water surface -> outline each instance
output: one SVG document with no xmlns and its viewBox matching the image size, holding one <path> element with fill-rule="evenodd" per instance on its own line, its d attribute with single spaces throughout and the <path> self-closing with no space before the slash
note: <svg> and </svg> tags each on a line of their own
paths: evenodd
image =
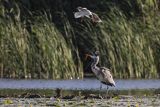
<svg viewBox="0 0 160 107">
<path fill-rule="evenodd" d="M 75 80 L 41 80 L 43 79 L 35 80 L 31 80 L 23 79 L 25 80 L 8 79 L 0 79 L 0 89 L 8 88 L 11 89 L 54 89 L 58 88 L 67 89 L 72 89 L 76 90 L 77 89 L 88 90 L 92 89 L 96 90 L 100 88 L 100 83 L 97 79 L 93 78 L 85 78 L 82 80 L 79 79 Z M 116 85 L 116 87 L 111 87 L 110 89 L 122 90 L 137 89 L 160 89 L 160 79 L 154 80 L 156 79 L 144 80 L 123 80 L 117 79 L 116 81 L 115 79 Z M 107 89 L 107 86 L 105 85 L 103 85 L 102 89 Z"/>
</svg>

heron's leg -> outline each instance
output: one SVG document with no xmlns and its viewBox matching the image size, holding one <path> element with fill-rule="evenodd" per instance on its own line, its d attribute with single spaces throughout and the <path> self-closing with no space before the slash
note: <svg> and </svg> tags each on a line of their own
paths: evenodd
<svg viewBox="0 0 160 107">
<path fill-rule="evenodd" d="M 102 85 L 102 83 L 100 83 L 99 97 L 102 99 L 103 99 L 101 95 Z"/>
<path fill-rule="evenodd" d="M 108 96 L 109 87 L 107 84 L 107 94 Z"/>
<path fill-rule="evenodd" d="M 102 83 L 100 83 L 100 92 L 102 89 Z"/>
</svg>

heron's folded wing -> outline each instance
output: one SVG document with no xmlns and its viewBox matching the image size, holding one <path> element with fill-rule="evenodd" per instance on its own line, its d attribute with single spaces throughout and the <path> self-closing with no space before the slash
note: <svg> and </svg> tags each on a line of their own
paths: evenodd
<svg viewBox="0 0 160 107">
<path fill-rule="evenodd" d="M 100 67 L 101 71 L 103 69 L 109 71 L 111 70 L 105 67 Z"/>
<path fill-rule="evenodd" d="M 107 76 L 111 74 L 110 72 L 110 69 L 109 69 L 105 67 L 101 67 L 100 70 L 101 68 L 100 72 L 101 71 L 103 76 L 105 77 L 109 77 Z"/>
</svg>

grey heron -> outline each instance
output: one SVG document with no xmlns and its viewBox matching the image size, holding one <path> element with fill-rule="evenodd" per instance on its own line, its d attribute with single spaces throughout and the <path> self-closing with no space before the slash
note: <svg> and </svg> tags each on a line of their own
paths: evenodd
<svg viewBox="0 0 160 107">
<path fill-rule="evenodd" d="M 115 83 L 109 69 L 105 67 L 98 67 L 97 65 L 99 61 L 99 53 L 97 50 L 93 55 L 87 54 L 86 55 L 86 60 L 88 56 L 89 57 L 93 59 L 91 66 L 91 69 L 92 71 L 95 75 L 100 81 L 102 83 L 106 85 L 107 85 L 107 90 L 108 93 L 108 89 L 109 87 L 108 86 L 113 86 L 115 87 Z M 101 83 L 100 90 L 102 88 L 102 84 Z"/>
<path fill-rule="evenodd" d="M 97 23 L 98 22 L 102 22 L 102 21 L 97 14 L 96 14 L 92 12 L 86 8 L 82 7 L 77 7 L 78 12 L 75 12 L 74 15 L 75 18 L 81 18 L 86 17 L 92 20 L 92 21 Z"/>
</svg>

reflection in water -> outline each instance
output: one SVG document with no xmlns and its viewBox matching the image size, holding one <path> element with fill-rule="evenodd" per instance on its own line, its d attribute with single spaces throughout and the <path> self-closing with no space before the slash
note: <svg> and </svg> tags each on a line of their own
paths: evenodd
<svg viewBox="0 0 160 107">
<path fill-rule="evenodd" d="M 0 79 L 0 86 L 1 90 L 3 88 L 20 89 L 53 89 L 57 88 L 70 89 L 92 89 L 96 90 L 99 89 L 100 85 L 100 83 L 97 79 L 93 78 L 85 78 L 82 80 L 41 80 L 25 80 L 7 79 Z M 156 89 L 160 88 L 160 79 L 158 80 L 115 80 L 116 84 L 116 87 L 110 87 L 111 90 L 118 89 L 118 90 L 137 89 Z M 107 86 L 103 85 L 102 89 L 107 89 Z"/>
</svg>

